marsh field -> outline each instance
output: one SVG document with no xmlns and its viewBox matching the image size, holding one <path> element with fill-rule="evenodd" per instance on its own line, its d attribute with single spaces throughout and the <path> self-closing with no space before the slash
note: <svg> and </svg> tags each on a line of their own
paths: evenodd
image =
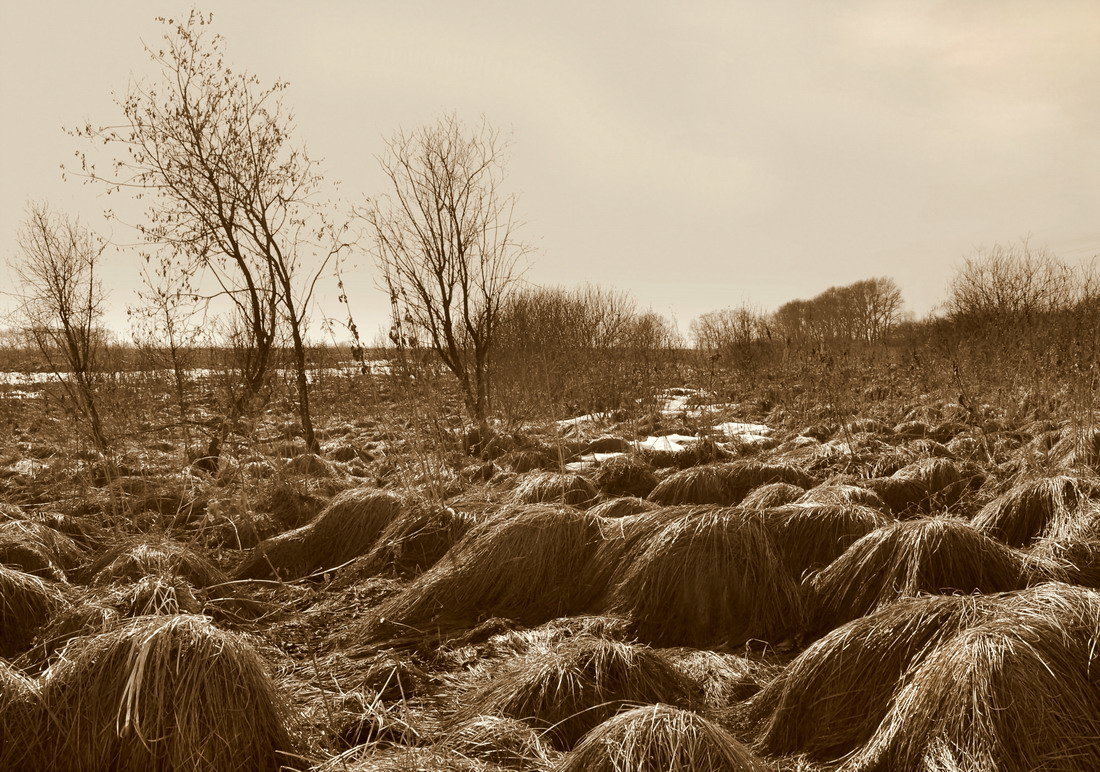
<svg viewBox="0 0 1100 772">
<path fill-rule="evenodd" d="M 822 353 L 820 347 L 728 351 L 550 348 L 501 352 L 500 394 L 487 436 L 470 421 L 452 375 L 424 352 L 374 351 L 372 367 L 346 364 L 347 351 L 315 351 L 312 384 L 318 449 L 310 453 L 296 420 L 292 383 L 273 377 L 261 405 L 232 431 L 214 466 L 202 463 L 226 369 L 187 370 L 179 391 L 163 369 L 101 373 L 96 391 L 111 451 L 97 451 L 60 381 L 39 376 L 12 377 L 0 399 L 5 440 L 2 448 L 0 766 L 6 769 L 417 770 L 1089 770 L 1100 764 L 1100 431 L 1093 423 L 1092 386 L 1079 361 L 1058 372 L 1056 338 L 985 343 L 971 331 L 950 343 L 917 336 Z M 1050 317 L 1048 333 L 1069 317 Z"/>
<path fill-rule="evenodd" d="M 1100 277 L 1094 264 L 1097 154 L 1093 95 L 1100 17 L 1091 3 L 1006 4 L 996 12 L 963 4 L 689 4 L 655 10 L 611 3 L 488 10 L 479 4 L 317 3 L 303 10 L 217 1 L 229 24 L 204 11 L 154 19 L 159 36 L 120 3 L 5 7 L 1 103 L 13 105 L 0 216 L 9 275 L 0 293 L 0 772 L 1095 772 L 1100 769 Z M 1039 236 L 971 246 L 1033 222 Z M 30 199 L 15 227 L 11 195 Z M 306 129 L 332 161 L 306 150 Z M 305 88 L 272 77 L 284 66 Z"/>
</svg>

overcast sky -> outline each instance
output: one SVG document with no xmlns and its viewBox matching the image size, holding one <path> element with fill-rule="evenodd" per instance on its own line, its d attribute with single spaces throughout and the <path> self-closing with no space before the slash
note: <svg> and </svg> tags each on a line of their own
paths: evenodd
<svg viewBox="0 0 1100 772">
<path fill-rule="evenodd" d="M 870 276 L 893 276 L 918 315 L 942 300 L 954 266 L 978 247 L 1025 237 L 1072 261 L 1100 254 L 1100 4 L 1094 0 L 927 2 L 459 2 L 262 2 L 217 0 L 198 7 L 215 12 L 215 29 L 227 38 L 229 61 L 264 78 L 290 81 L 285 100 L 296 111 L 299 134 L 350 203 L 385 189 L 375 160 L 385 137 L 452 111 L 472 123 L 482 115 L 512 135 L 506 187 L 518 193 L 525 238 L 536 247 L 527 280 L 569 286 L 586 281 L 630 290 L 644 306 L 677 318 L 683 329 L 699 313 L 747 301 L 766 309 Z M 106 230 L 100 211 L 111 203 L 93 188 L 61 180 L 58 166 L 85 145 L 61 132 L 62 125 L 118 121 L 112 95 L 151 71 L 141 45 L 161 35 L 154 16 L 185 14 L 188 7 L 150 0 L 101 3 L 0 0 L 0 145 L 5 153 L 0 188 L 0 247 L 10 257 L 27 200 L 46 200 Z M 347 276 L 359 324 L 373 336 L 388 311 L 366 257 Z M 137 256 L 120 252 L 110 264 L 112 319 L 120 327 L 136 284 Z M 115 239 L 133 238 L 115 225 Z"/>
</svg>

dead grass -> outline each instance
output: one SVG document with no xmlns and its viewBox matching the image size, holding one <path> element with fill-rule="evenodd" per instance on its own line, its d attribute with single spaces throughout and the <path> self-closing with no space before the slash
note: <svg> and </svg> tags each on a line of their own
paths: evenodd
<svg viewBox="0 0 1100 772">
<path fill-rule="evenodd" d="M 752 509 L 765 509 L 793 503 L 803 498 L 808 492 L 798 486 L 788 483 L 778 482 L 762 485 L 750 491 L 740 503 L 743 508 Z"/>
<path fill-rule="evenodd" d="M 646 647 L 582 635 L 547 647 L 538 647 L 504 662 L 486 674 L 485 680 L 464 696 L 456 719 L 461 724 L 482 715 L 496 715 L 527 721 L 545 730 L 547 738 L 564 751 L 569 749 L 589 730 L 629 704 L 663 702 L 684 706 L 692 699 L 692 684 L 659 653 Z"/>
<path fill-rule="evenodd" d="M 571 753 L 567 754 L 557 768 L 557 772 L 766 772 L 769 767 L 725 730 L 698 714 L 666 705 L 659 704 L 639 707 L 619 714 L 593 729 Z"/>
<path fill-rule="evenodd" d="M 988 593 L 1020 589 L 1039 579 L 1036 564 L 1026 555 L 979 532 L 966 522 L 947 518 L 929 518 L 899 522 L 880 528 L 860 538 L 832 563 L 809 580 L 810 632 L 819 635 L 902 597 L 911 597 L 921 593 Z"/>
<path fill-rule="evenodd" d="M 658 483 L 658 479 L 647 462 L 638 455 L 625 455 L 609 459 L 599 464 L 593 472 L 593 478 L 596 485 L 603 494 L 610 496 L 647 497 Z"/>
<path fill-rule="evenodd" d="M 597 490 L 587 478 L 579 474 L 547 471 L 537 471 L 524 474 L 519 479 L 519 483 L 513 493 L 513 502 L 520 504 L 557 503 L 571 506 L 586 506 L 597 497 Z"/>
<path fill-rule="evenodd" d="M 296 579 L 315 572 L 339 566 L 369 551 L 375 544 L 383 530 L 401 515 L 405 503 L 397 495 L 375 488 L 369 487 L 349 490 L 338 494 L 312 521 L 301 527 L 260 542 L 234 573 L 237 579 Z"/>
<path fill-rule="evenodd" d="M 278 770 L 282 751 L 291 751 L 282 702 L 258 654 L 247 640 L 217 629 L 201 616 L 138 617 L 119 629 L 72 642 L 61 658 L 44 676 L 41 696 L 49 714 L 51 742 L 40 760 L 48 769 L 141 771 L 154 769 L 238 771 Z"/>
<path fill-rule="evenodd" d="M 0 656 L 12 658 L 22 653 L 30 644 L 38 632 L 62 605 L 62 596 L 56 586 L 40 578 L 0 565 Z"/>
<path fill-rule="evenodd" d="M 594 517 L 617 518 L 640 514 L 657 508 L 657 505 L 644 499 L 630 496 L 609 499 L 589 509 L 589 513 Z"/>
<path fill-rule="evenodd" d="M 688 645 L 706 647 L 724 644 L 739 645 L 753 639 L 779 643 L 799 629 L 803 616 L 798 588 L 783 566 L 762 518 L 753 512 L 725 509 L 675 518 L 657 530 L 636 540 L 624 553 L 611 578 L 601 610 L 630 617 L 641 639 L 659 645 Z"/>
<path fill-rule="evenodd" d="M 535 625 L 573 612 L 576 606 L 576 579 L 596 545 L 598 524 L 590 515 L 565 507 L 548 505 L 506 506 L 499 514 L 475 526 L 427 572 L 413 581 L 404 591 L 384 603 L 353 635 L 371 640 L 430 636 L 435 627 L 465 627 L 491 616 L 503 616 Z"/>
<path fill-rule="evenodd" d="M 1076 637 L 1049 620 L 1013 617 L 980 624 L 943 643 L 915 668 L 909 680 L 899 691 L 873 738 L 841 768 L 849 772 L 889 769 L 936 769 L 975 772 L 1028 772 L 1039 769 L 1055 772 L 1083 772 L 1100 768 L 1100 691 L 1095 681 L 1097 637 Z"/>
<path fill-rule="evenodd" d="M 1100 493 L 1100 482 L 1091 478 L 1080 478 L 1061 475 L 1021 481 L 983 507 L 972 521 L 979 530 L 1012 546 L 1025 547 L 1035 539 L 1062 533 L 1071 528 L 1080 508 Z"/>
<path fill-rule="evenodd" d="M 131 538 L 105 552 L 90 564 L 83 574 L 90 577 L 92 584 L 100 586 L 121 582 L 134 582 L 151 575 L 168 577 L 177 576 L 186 580 L 196 587 L 205 587 L 224 582 L 226 578 L 222 571 L 190 547 L 165 539 L 144 540 Z"/>
<path fill-rule="evenodd" d="M 935 595 L 898 600 L 868 615 L 838 627 L 806 649 L 751 701 L 749 722 L 755 725 L 756 748 L 767 755 L 804 754 L 819 761 L 835 761 L 858 748 L 873 735 L 889 706 L 889 702 L 907 673 L 941 642 L 972 625 L 989 617 L 999 600 L 988 596 L 954 595 Z"/>
<path fill-rule="evenodd" d="M 791 575 L 798 582 L 809 572 L 820 570 L 830 564 L 858 539 L 879 528 L 889 525 L 893 520 L 874 509 L 856 504 L 832 503 L 797 503 L 762 511 L 764 520 L 773 537 L 778 552 Z"/>
<path fill-rule="evenodd" d="M 40 753 L 40 745 L 48 739 L 41 730 L 42 711 L 39 690 L 36 682 L 26 677 L 5 662 L 0 660 L 0 769 L 12 770 L 31 769 Z"/>
</svg>

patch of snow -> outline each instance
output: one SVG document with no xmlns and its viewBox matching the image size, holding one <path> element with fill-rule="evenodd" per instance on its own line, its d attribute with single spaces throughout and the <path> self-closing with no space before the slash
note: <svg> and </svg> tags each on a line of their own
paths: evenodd
<svg viewBox="0 0 1100 772">
<path fill-rule="evenodd" d="M 608 417 L 606 413 L 594 413 L 580 416 L 573 418 L 565 419 L 557 421 L 556 424 L 560 429 L 566 429 L 571 428 L 585 424 L 592 423 L 604 420 Z"/>
<path fill-rule="evenodd" d="M 635 448 L 671 452 L 681 452 L 687 449 L 687 445 L 696 442 L 700 439 L 695 436 L 672 434 L 673 435 L 655 436 L 651 436 L 643 440 L 634 443 Z"/>
<path fill-rule="evenodd" d="M 762 424 L 731 422 L 726 422 L 714 426 L 713 429 L 729 436 L 743 436 L 747 435 L 762 436 L 770 435 L 773 430 L 769 427 Z"/>
</svg>

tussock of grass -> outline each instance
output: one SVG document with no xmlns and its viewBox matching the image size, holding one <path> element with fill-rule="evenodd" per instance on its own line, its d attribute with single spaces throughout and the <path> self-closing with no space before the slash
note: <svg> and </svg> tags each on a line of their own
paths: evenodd
<svg viewBox="0 0 1100 772">
<path fill-rule="evenodd" d="M 11 658 L 17 656 L 27 648 L 41 628 L 47 623 L 62 603 L 61 594 L 54 585 L 38 577 L 0 565 L 0 656 Z"/>
<path fill-rule="evenodd" d="M 659 650 L 678 670 L 696 684 L 701 694 L 703 704 L 709 709 L 725 709 L 730 705 L 750 698 L 775 677 L 777 669 L 760 661 L 733 654 L 686 647 L 680 647 Z"/>
<path fill-rule="evenodd" d="M 609 459 L 599 464 L 593 473 L 594 482 L 601 492 L 609 496 L 623 496 L 646 497 L 658 483 L 657 477 L 644 459 L 637 455 L 624 455 Z"/>
<path fill-rule="evenodd" d="M 1074 470 L 1090 471 L 1094 473 L 1100 472 L 1100 428 L 1092 427 L 1079 428 L 1069 427 L 1062 431 L 1050 450 L 1050 456 L 1055 463 L 1067 469 Z"/>
<path fill-rule="evenodd" d="M 874 509 L 856 504 L 830 503 L 797 503 L 763 511 L 763 517 L 772 535 L 778 552 L 792 577 L 800 581 L 808 572 L 822 569 L 842 554 L 856 540 L 877 529 L 889 525 L 893 520 Z"/>
<path fill-rule="evenodd" d="M 769 755 L 802 754 L 820 761 L 834 761 L 858 748 L 873 735 L 904 675 L 944 640 L 992 615 L 999 601 L 991 596 L 937 595 L 901 599 L 835 629 L 806 649 L 752 699 L 749 715 L 755 729 L 757 750 Z"/>
<path fill-rule="evenodd" d="M 658 507 L 635 515 L 628 515 L 612 519 L 604 518 L 598 521 L 600 539 L 584 571 L 582 586 L 583 605 L 588 608 L 594 608 L 600 605 L 600 600 L 607 592 L 614 576 L 628 556 L 637 552 L 640 544 L 662 529 L 666 524 L 683 516 L 713 511 L 717 507 L 697 506 Z"/>
<path fill-rule="evenodd" d="M 532 722 L 546 731 L 547 737 L 562 750 L 572 747 L 585 733 L 629 704 L 663 702 L 685 706 L 692 697 L 692 684 L 659 653 L 646 647 L 585 636 L 561 642 L 551 647 L 535 649 L 506 661 L 489 673 L 485 682 L 465 696 L 456 720 L 466 722 L 484 714 L 503 716 Z"/>
<path fill-rule="evenodd" d="M 464 755 L 515 770 L 535 770 L 548 769 L 557 753 L 546 745 L 538 731 L 528 723 L 517 719 L 490 715 L 476 716 L 448 732 L 447 744 Z"/>
<path fill-rule="evenodd" d="M 1023 481 L 987 504 L 977 513 L 972 522 L 979 530 L 1012 546 L 1026 546 L 1035 539 L 1065 532 L 1072 524 L 1082 506 L 1100 493 L 1100 483 L 1094 479 L 1083 479 L 1062 475 Z"/>
<path fill-rule="evenodd" d="M 430 568 L 474 526 L 476 521 L 472 515 L 450 508 L 427 503 L 411 505 L 384 527 L 371 550 L 362 559 L 362 563 L 348 568 L 360 575 L 391 573 L 402 576 L 415 576 Z"/>
<path fill-rule="evenodd" d="M 1097 637 L 1076 637 L 1048 619 L 1025 619 L 1015 616 L 978 625 L 943 643 L 914 669 L 907 683 L 897 693 L 874 737 L 841 768 L 849 772 L 889 769 L 938 769 L 977 772 L 1028 772 L 1039 769 L 1055 772 L 1083 772 L 1100 768 L 1100 692 L 1095 679 Z"/>
<path fill-rule="evenodd" d="M 979 532 L 966 522 L 945 518 L 929 518 L 899 522 L 880 528 L 862 537 L 827 567 L 809 580 L 810 626 L 812 633 L 820 634 L 874 610 L 898 598 L 915 596 L 919 593 L 998 592 L 1024 588 L 1037 578 L 1036 565 L 1028 556 Z"/>
<path fill-rule="evenodd" d="M 808 492 L 798 486 L 788 483 L 778 482 L 762 485 L 750 491 L 740 503 L 741 507 L 748 509 L 765 509 L 793 503 L 803 498 Z"/>
<path fill-rule="evenodd" d="M 864 481 L 860 484 L 876 493 L 894 514 L 903 514 L 912 510 L 927 513 L 954 505 L 968 489 L 980 482 L 981 476 L 973 467 L 950 459 L 934 457 L 919 460 L 902 467 L 888 477 L 876 477 Z"/>
<path fill-rule="evenodd" d="M 513 503 L 525 504 L 555 503 L 573 506 L 585 506 L 597 497 L 597 490 L 588 479 L 580 474 L 545 471 L 528 473 L 522 476 L 513 494 Z"/>
<path fill-rule="evenodd" d="M 499 464 L 517 473 L 524 473 L 539 470 L 550 470 L 560 467 L 561 461 L 558 454 L 547 448 L 539 447 L 529 447 L 509 451 L 499 458 Z"/>
<path fill-rule="evenodd" d="M 534 625 L 575 611 L 578 577 L 598 539 L 596 519 L 570 508 L 547 505 L 509 506 L 492 518 L 475 526 L 428 571 L 413 581 L 403 592 L 385 602 L 357 632 L 372 640 L 428 635 L 436 626 L 468 626 L 490 616 L 502 616 Z"/>
<path fill-rule="evenodd" d="M 840 505 L 849 504 L 859 505 L 879 510 L 885 509 L 885 504 L 879 496 L 869 489 L 853 485 L 840 483 L 819 485 L 804 492 L 796 502 L 802 504 L 836 504 Z"/>
<path fill-rule="evenodd" d="M 185 580 L 175 577 L 148 576 L 131 585 L 120 587 L 114 592 L 111 602 L 123 617 L 128 618 L 157 615 L 172 616 L 183 614 L 198 614 L 201 610 L 201 603 L 196 599 L 193 589 Z"/>
<path fill-rule="evenodd" d="M 593 517 L 617 518 L 640 514 L 655 509 L 657 505 L 644 499 L 630 496 L 626 496 L 607 500 L 587 510 Z"/>
<path fill-rule="evenodd" d="M 0 523 L 0 563 L 46 578 L 63 581 L 66 577 L 65 571 L 74 567 L 83 558 L 83 551 L 71 538 L 42 523 L 32 521 L 17 520 Z"/>
<path fill-rule="evenodd" d="M 1100 506 L 1092 504 L 1086 506 L 1072 518 L 1057 520 L 1049 530 L 1050 534 L 1035 541 L 1029 551 L 1038 561 L 1055 563 L 1065 567 L 1069 581 L 1100 590 Z"/>
<path fill-rule="evenodd" d="M 602 610 L 630 617 L 641 640 L 660 645 L 689 645 L 705 647 L 723 644 L 737 645 L 756 639 L 777 643 L 796 632 L 802 621 L 799 589 L 782 565 L 762 517 L 754 512 L 725 509 L 672 519 L 660 529 L 636 540 L 623 556 L 612 575 Z"/>
<path fill-rule="evenodd" d="M 675 473 L 660 482 L 649 496 L 649 500 L 665 505 L 688 504 L 705 504 L 728 505 L 739 503 L 754 488 L 776 482 L 784 482 L 803 487 L 810 484 L 811 480 L 805 471 L 796 466 L 785 464 L 771 464 L 755 461 L 738 461 L 692 468 Z"/>
<path fill-rule="evenodd" d="M 715 464 L 681 470 L 663 479 L 649 494 L 649 500 L 665 506 L 689 504 L 697 505 L 706 504 L 721 506 L 734 503 L 734 498 L 726 475 L 720 465 Z"/>
<path fill-rule="evenodd" d="M 698 714 L 666 705 L 659 704 L 639 707 L 622 713 L 594 728 L 571 753 L 567 754 L 557 768 L 557 772 L 766 772 L 769 767 L 726 731 Z"/>
<path fill-rule="evenodd" d="M 224 582 L 227 577 L 210 562 L 185 545 L 163 539 L 149 542 L 128 542 L 106 551 L 88 567 L 86 574 L 90 576 L 92 584 L 100 586 L 120 582 L 134 582 L 151 575 L 170 577 L 177 576 L 186 580 L 196 587 L 205 587 Z"/>
<path fill-rule="evenodd" d="M 0 769 L 32 769 L 39 752 L 39 746 L 47 739 L 41 731 L 41 701 L 37 684 L 4 662 L 0 660 Z"/>
<path fill-rule="evenodd" d="M 282 701 L 252 645 L 242 638 L 216 629 L 202 616 L 140 617 L 113 631 L 72 642 L 59 661 L 43 676 L 42 697 L 50 718 L 52 742 L 43 751 L 42 766 L 54 769 L 172 770 L 262 771 L 279 769 L 281 751 L 290 751 Z"/>
<path fill-rule="evenodd" d="M 236 578 L 259 579 L 296 579 L 317 571 L 339 566 L 370 550 L 384 529 L 399 516 L 403 509 L 403 501 L 393 494 L 376 488 L 358 488 L 339 493 L 310 523 L 261 542 L 242 563 L 236 573 Z"/>
</svg>

